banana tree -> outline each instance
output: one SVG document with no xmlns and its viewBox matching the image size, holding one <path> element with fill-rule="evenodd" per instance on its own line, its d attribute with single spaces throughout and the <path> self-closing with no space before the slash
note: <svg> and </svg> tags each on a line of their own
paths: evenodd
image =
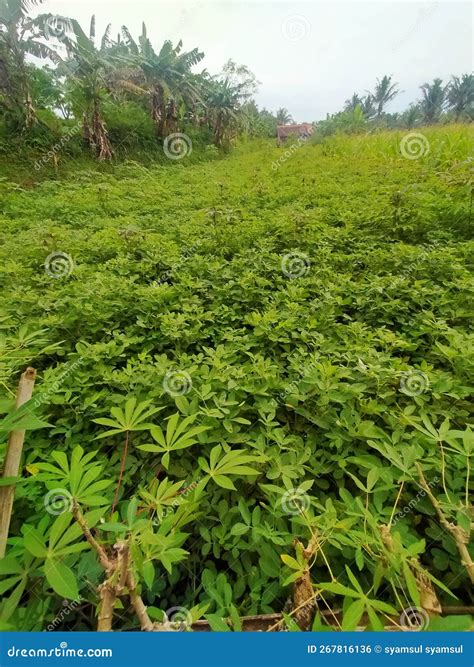
<svg viewBox="0 0 474 667">
<path fill-rule="evenodd" d="M 137 43 L 124 25 L 122 29 L 123 39 L 138 67 L 138 71 L 132 76 L 124 77 L 120 83 L 123 88 L 148 99 L 151 115 L 157 131 L 158 136 L 163 136 L 177 128 L 179 109 L 182 104 L 199 98 L 199 94 L 192 68 L 203 59 L 204 53 L 195 48 L 187 52 L 182 50 L 182 43 L 181 39 L 174 47 L 171 41 L 165 41 L 159 52 L 155 51 L 148 37 L 145 24 L 143 24 L 142 33 Z"/>
<path fill-rule="evenodd" d="M 37 122 L 37 118 L 34 105 L 29 69 L 26 62 L 26 57 L 30 55 L 40 58 L 49 58 L 54 61 L 58 62 L 58 56 L 54 50 L 40 41 L 44 36 L 42 28 L 43 23 L 40 17 L 30 18 L 29 11 L 36 5 L 41 4 L 43 0 L 0 0 L 0 107 L 10 121 L 19 128 L 28 129 Z"/>
<path fill-rule="evenodd" d="M 241 107 L 242 99 L 242 85 L 233 83 L 227 78 L 221 80 L 213 78 L 207 81 L 206 90 L 205 102 L 207 109 L 207 117 L 209 125 L 213 132 L 215 145 L 221 147 L 231 138 L 233 130 L 236 126 L 238 117 L 238 113 Z"/>
<path fill-rule="evenodd" d="M 68 52 L 68 58 L 61 66 L 61 71 L 66 77 L 74 111 L 77 115 L 82 114 L 83 120 L 83 138 L 89 145 L 94 155 L 100 160 L 108 160 L 112 159 L 114 152 L 109 139 L 104 118 L 103 109 L 104 104 L 109 94 L 107 83 L 107 78 L 110 72 L 123 57 L 113 51 L 113 43 L 110 39 L 110 24 L 106 29 L 98 49 L 95 45 L 95 17 L 92 18 L 88 37 L 75 19 L 71 19 L 72 36 L 63 39 Z"/>
</svg>

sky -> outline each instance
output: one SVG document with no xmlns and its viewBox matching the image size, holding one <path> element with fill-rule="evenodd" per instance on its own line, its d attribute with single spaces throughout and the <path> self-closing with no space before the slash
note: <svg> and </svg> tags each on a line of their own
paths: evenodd
<svg viewBox="0 0 474 667">
<path fill-rule="evenodd" d="M 218 73 L 229 58 L 250 68 L 260 83 L 255 99 L 259 105 L 273 111 L 280 107 L 286 107 L 297 122 L 320 120 L 342 108 L 345 100 L 355 92 L 362 94 L 373 88 L 377 77 L 392 75 L 402 91 L 386 111 L 401 111 L 420 96 L 419 85 L 438 77 L 446 81 L 454 74 L 459 75 L 473 70 L 473 10 L 470 2 L 424 2 L 375 0 L 371 2 L 313 1 L 306 2 L 274 0 L 76 0 L 44 0 L 40 11 L 63 16 L 72 16 L 87 28 L 92 14 L 96 14 L 97 34 L 101 35 L 109 21 L 114 35 L 125 24 L 135 37 L 140 33 L 142 21 L 146 23 L 151 41 L 158 48 L 165 39 L 183 40 L 183 49 L 198 47 L 207 54 L 196 70 L 205 68 L 212 73 Z"/>
</svg>

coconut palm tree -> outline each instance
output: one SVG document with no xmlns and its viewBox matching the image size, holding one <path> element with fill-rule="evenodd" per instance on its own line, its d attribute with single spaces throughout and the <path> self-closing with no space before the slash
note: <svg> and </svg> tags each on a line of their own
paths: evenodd
<svg viewBox="0 0 474 667">
<path fill-rule="evenodd" d="M 354 111 L 358 105 L 362 108 L 363 100 L 358 94 L 354 92 L 351 98 L 347 99 L 344 104 L 344 111 Z"/>
<path fill-rule="evenodd" d="M 369 94 L 362 98 L 361 108 L 364 115 L 367 119 L 372 119 L 376 114 L 373 96 Z"/>
<path fill-rule="evenodd" d="M 178 108 L 181 102 L 186 100 L 190 102 L 199 98 L 199 91 L 192 73 L 192 67 L 201 61 L 204 57 L 204 53 L 195 48 L 188 52 L 182 51 L 182 43 L 181 39 L 174 47 L 171 41 L 166 40 L 157 54 L 148 38 L 145 24 L 143 24 L 142 32 L 137 44 L 125 26 L 122 27 L 123 40 L 134 58 L 139 70 L 133 80 L 124 78 L 119 84 L 131 92 L 149 98 L 150 112 L 159 136 L 163 136 L 176 127 L 178 116 Z"/>
<path fill-rule="evenodd" d="M 412 129 L 417 123 L 420 119 L 422 114 L 419 104 L 411 104 L 409 108 L 401 114 L 401 121 L 403 125 L 409 129 Z"/>
<path fill-rule="evenodd" d="M 457 121 L 461 115 L 465 114 L 472 119 L 474 116 L 474 75 L 470 74 L 464 74 L 461 78 L 457 76 L 453 76 L 447 88 L 447 98 L 448 108 L 454 112 Z"/>
<path fill-rule="evenodd" d="M 446 98 L 446 88 L 440 78 L 435 78 L 432 84 L 426 83 L 421 86 L 422 94 L 422 99 L 420 103 L 420 107 L 423 115 L 424 121 L 428 123 L 432 123 L 437 121 L 443 109 Z"/>
<path fill-rule="evenodd" d="M 285 125 L 290 124 L 294 122 L 292 117 L 291 115 L 286 108 L 279 108 L 276 113 L 276 119 L 278 124 L 281 125 Z"/>
<path fill-rule="evenodd" d="M 376 112 L 376 117 L 380 118 L 386 105 L 396 97 L 399 93 L 398 84 L 395 82 L 392 83 L 392 77 L 385 75 L 381 80 L 377 79 L 376 85 L 372 97 Z"/>
<path fill-rule="evenodd" d="M 41 16 L 33 19 L 27 14 L 33 7 L 39 5 L 44 0 L 0 0 L 0 107 L 15 124 L 22 128 L 30 128 L 37 120 L 31 92 L 31 84 L 26 57 L 30 55 L 40 58 L 49 58 L 57 62 L 58 57 L 54 50 L 40 41 L 44 36 Z"/>
</svg>

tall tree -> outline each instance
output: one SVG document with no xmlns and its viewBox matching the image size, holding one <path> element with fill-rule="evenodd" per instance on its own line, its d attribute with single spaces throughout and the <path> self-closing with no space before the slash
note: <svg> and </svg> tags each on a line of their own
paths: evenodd
<svg viewBox="0 0 474 667">
<path fill-rule="evenodd" d="M 43 0 L 0 0 L 0 106 L 5 114 L 20 127 L 29 129 L 37 120 L 32 93 L 30 72 L 26 60 L 27 55 L 58 60 L 57 54 L 40 40 L 44 37 L 40 17 L 33 19 L 28 14 L 33 7 L 41 4 Z"/>
<path fill-rule="evenodd" d="M 372 96 L 376 111 L 376 117 L 379 118 L 382 114 L 386 105 L 396 97 L 399 93 L 398 85 L 396 82 L 392 82 L 392 77 L 386 75 L 381 79 L 377 79 L 376 85 Z"/>
<path fill-rule="evenodd" d="M 354 111 L 358 105 L 362 108 L 363 100 L 359 95 L 359 94 L 354 92 L 351 98 L 347 99 L 344 104 L 344 111 Z"/>
<path fill-rule="evenodd" d="M 368 94 L 362 99 L 361 109 L 364 115 L 367 119 L 371 119 L 376 115 L 376 111 L 372 95 Z"/>
<path fill-rule="evenodd" d="M 420 107 L 418 104 L 411 104 L 409 108 L 402 113 L 401 117 L 401 121 L 403 125 L 409 129 L 413 128 L 417 123 L 420 119 L 422 115 Z"/>
<path fill-rule="evenodd" d="M 107 75 L 117 63 L 117 56 L 112 55 L 112 42 L 110 38 L 110 24 L 106 29 L 98 49 L 95 45 L 95 19 L 93 15 L 90 25 L 89 35 L 87 36 L 77 21 L 71 18 L 73 37 L 63 39 L 68 51 L 68 60 L 62 64 L 62 71 L 67 77 L 75 115 L 82 114 L 83 122 L 83 137 L 99 160 L 110 160 L 113 156 L 113 150 L 108 136 L 103 113 L 103 105 L 108 96 Z"/>
<path fill-rule="evenodd" d="M 195 48 L 187 52 L 182 50 L 182 43 L 181 39 L 175 46 L 168 40 L 164 42 L 159 52 L 155 51 L 148 37 L 145 24 L 143 24 L 142 33 L 137 43 L 124 25 L 122 31 L 124 41 L 135 60 L 141 73 L 134 81 L 123 79 L 121 84 L 130 91 L 148 98 L 150 105 L 150 112 L 159 136 L 163 136 L 171 130 L 175 129 L 178 117 L 178 106 L 184 99 L 197 98 L 199 94 L 192 76 L 192 68 L 203 59 L 204 53 Z"/>
<path fill-rule="evenodd" d="M 467 115 L 471 120 L 474 116 L 474 74 L 463 74 L 461 78 L 457 76 L 453 76 L 447 88 L 447 100 L 448 108 L 454 112 L 457 121 L 461 115 Z"/>
<path fill-rule="evenodd" d="M 228 79 L 212 78 L 207 81 L 206 88 L 205 102 L 207 110 L 207 116 L 209 124 L 213 132 L 215 145 L 219 147 L 223 146 L 225 142 L 230 140 L 233 130 L 236 128 L 238 116 L 242 101 L 243 91 L 243 84 L 234 84 Z"/>
<path fill-rule="evenodd" d="M 279 108 L 276 113 L 276 118 L 277 122 L 279 125 L 283 125 L 290 124 L 294 122 L 292 117 L 291 115 L 286 108 Z"/>
<path fill-rule="evenodd" d="M 446 89 L 441 78 L 435 78 L 432 84 L 426 83 L 421 86 L 422 95 L 422 99 L 420 103 L 420 107 L 422 112 L 424 121 L 430 123 L 436 122 L 439 118 L 444 106 L 446 97 Z"/>
</svg>

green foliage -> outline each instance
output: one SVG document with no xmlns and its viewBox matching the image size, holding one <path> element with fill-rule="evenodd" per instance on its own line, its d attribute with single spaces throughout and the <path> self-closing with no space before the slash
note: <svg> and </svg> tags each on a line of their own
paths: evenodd
<svg viewBox="0 0 474 667">
<path fill-rule="evenodd" d="M 44 630 L 57 616 L 64 598 L 80 602 L 62 627 L 91 630 L 103 569 L 71 514 L 78 505 L 94 535 L 109 551 L 119 538 L 129 543 L 140 594 L 157 619 L 173 606 L 205 613 L 214 629 L 238 629 L 242 615 L 281 612 L 294 584 L 308 567 L 315 589 L 331 607 L 342 607 L 344 629 L 354 628 L 366 613 L 374 630 L 420 600 L 421 582 L 432 587 L 443 604 L 473 604 L 469 580 L 453 536 L 443 528 L 430 498 L 420 485 L 420 470 L 449 522 L 469 535 L 471 528 L 469 473 L 472 469 L 472 317 L 466 294 L 470 285 L 472 182 L 468 128 L 462 126 L 422 128 L 431 149 L 418 160 L 407 160 L 399 151 L 404 132 L 330 137 L 320 145 L 302 144 L 274 171 L 270 165 L 282 154 L 270 140 L 248 142 L 223 160 L 146 168 L 136 163 L 83 170 L 76 163 L 68 179 L 47 180 L 29 187 L 2 180 L 0 270 L 2 416 L 10 413 L 19 371 L 30 364 L 39 370 L 34 397 L 41 397 L 41 428 L 28 431 L 6 559 L 0 560 L 2 628 Z M 72 270 L 54 278 L 44 270 L 48 256 L 59 250 L 73 258 Z M 296 252 L 307 259 L 298 275 L 289 277 L 285 257 Z M 294 539 L 318 543 L 309 562 L 295 546 Z M 137 628 L 127 609 L 119 623 L 121 629 Z M 113 496 L 123 463 L 122 491 L 112 512 Z M 175 386 L 168 378 L 181 373 L 186 381 Z M 131 445 L 123 458 L 123 442 L 129 436 Z"/>
</svg>

